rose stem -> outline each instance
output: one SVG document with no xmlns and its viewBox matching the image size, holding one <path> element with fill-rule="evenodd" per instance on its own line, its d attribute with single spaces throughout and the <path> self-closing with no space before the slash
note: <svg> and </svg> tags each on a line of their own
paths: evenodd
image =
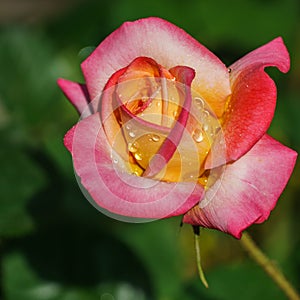
<svg viewBox="0 0 300 300">
<path fill-rule="evenodd" d="M 277 285 L 286 295 L 289 299 L 294 300 L 299 300 L 300 297 L 296 291 L 293 287 L 288 281 L 283 274 L 273 262 L 260 250 L 251 237 L 247 232 L 244 232 L 241 239 L 241 243 L 243 247 L 248 253 L 251 257 L 271 278 Z"/>
<path fill-rule="evenodd" d="M 200 246 L 200 227 L 198 226 L 193 226 L 194 236 L 194 241 L 196 256 L 198 273 L 201 281 L 206 288 L 210 287 L 209 286 L 206 279 L 201 265 Z"/>
</svg>

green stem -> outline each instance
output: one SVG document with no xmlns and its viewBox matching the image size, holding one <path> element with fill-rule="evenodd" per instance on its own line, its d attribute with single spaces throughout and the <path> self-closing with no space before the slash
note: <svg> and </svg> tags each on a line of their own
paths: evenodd
<svg viewBox="0 0 300 300">
<path fill-rule="evenodd" d="M 199 226 L 193 226 L 194 236 L 194 241 L 196 256 L 198 272 L 200 279 L 203 284 L 207 289 L 209 286 L 205 277 L 201 264 L 200 245 L 200 230 Z"/>
<path fill-rule="evenodd" d="M 244 232 L 241 239 L 241 243 L 244 248 L 249 254 L 252 258 L 271 278 L 277 285 L 286 295 L 290 300 L 300 300 L 300 296 L 276 265 L 260 250 L 251 237 L 247 232 Z"/>
</svg>

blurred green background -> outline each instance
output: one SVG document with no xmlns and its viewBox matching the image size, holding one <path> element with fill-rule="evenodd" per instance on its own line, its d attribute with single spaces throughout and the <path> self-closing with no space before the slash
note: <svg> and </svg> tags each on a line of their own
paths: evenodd
<svg viewBox="0 0 300 300">
<path fill-rule="evenodd" d="M 0 205 L 0 299 L 17 300 L 107 300 L 156 299 L 161 300 L 228 299 L 286 299 L 283 294 L 255 263 L 251 261 L 242 249 L 238 241 L 224 234 L 211 230 L 202 230 L 202 261 L 210 286 L 208 290 L 203 287 L 197 275 L 192 231 L 189 226 L 180 227 L 180 217 L 143 224 L 129 224 L 110 219 L 97 211 L 82 195 L 74 177 L 71 159 L 62 142 L 64 134 L 78 119 L 77 114 L 56 86 L 56 78 L 62 77 L 77 81 L 83 81 L 80 69 L 81 58 L 78 54 L 82 48 L 96 45 L 123 22 L 149 16 L 160 16 L 183 28 L 215 53 L 228 65 L 246 53 L 278 36 L 283 37 L 291 55 L 292 63 L 291 71 L 285 76 L 276 70 L 268 70 L 278 85 L 278 104 L 270 132 L 277 139 L 299 152 L 300 148 L 300 30 L 300 2 L 296 0 L 254 0 L 250 1 L 232 0 L 187 0 L 183 1 L 167 0 L 144 2 L 136 0 L 87 1 L 79 0 L 0 0 Z M 259 245 L 279 266 L 295 286 L 300 290 L 300 201 L 300 173 L 298 164 L 288 185 L 270 219 L 262 225 L 252 226 L 250 231 Z"/>
</svg>

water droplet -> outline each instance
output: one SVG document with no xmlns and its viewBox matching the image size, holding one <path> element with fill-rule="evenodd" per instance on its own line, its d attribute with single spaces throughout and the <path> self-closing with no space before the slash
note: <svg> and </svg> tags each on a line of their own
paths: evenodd
<svg viewBox="0 0 300 300">
<path fill-rule="evenodd" d="M 158 142 L 160 140 L 160 136 L 155 134 L 153 134 L 151 138 L 152 141 L 154 142 Z"/>
<path fill-rule="evenodd" d="M 204 106 L 204 102 L 201 98 L 195 97 L 194 99 L 196 104 L 200 107 L 203 108 Z"/>
<path fill-rule="evenodd" d="M 203 176 L 198 179 L 198 180 L 201 185 L 206 186 L 208 181 L 208 178 L 205 176 Z"/>
<path fill-rule="evenodd" d="M 128 124 L 124 127 L 128 130 L 132 129 L 130 128 L 132 127 Z"/>
<path fill-rule="evenodd" d="M 204 117 L 209 117 L 210 115 L 209 111 L 205 110 L 202 112 L 204 113 Z"/>
<path fill-rule="evenodd" d="M 233 71 L 231 70 L 233 69 L 229 68 L 227 69 L 228 73 L 231 73 Z"/>
<path fill-rule="evenodd" d="M 173 117 L 176 118 L 178 114 L 178 112 L 177 111 L 173 111 Z"/>
<path fill-rule="evenodd" d="M 113 159 L 113 163 L 117 164 L 118 163 L 118 159 L 114 157 L 111 159 Z"/>
<path fill-rule="evenodd" d="M 128 143 L 128 150 L 133 153 L 134 153 L 138 150 L 138 146 L 137 142 L 133 142 L 135 143 Z"/>
<path fill-rule="evenodd" d="M 159 107 L 161 106 L 161 102 L 157 102 L 156 104 L 158 108 Z"/>
<path fill-rule="evenodd" d="M 204 124 L 203 126 L 203 130 L 206 131 L 208 131 L 209 127 L 208 124 Z"/>
<path fill-rule="evenodd" d="M 142 159 L 142 155 L 138 153 L 135 153 L 134 156 L 137 161 L 141 161 Z"/>
<path fill-rule="evenodd" d="M 201 129 L 198 128 L 194 130 L 193 134 L 193 138 L 195 141 L 195 142 L 199 143 L 203 141 L 204 137 L 203 138 L 203 134 L 201 130 Z"/>
<path fill-rule="evenodd" d="M 131 131 L 128 133 L 130 137 L 134 138 L 136 136 L 134 132 L 132 131 Z"/>
</svg>

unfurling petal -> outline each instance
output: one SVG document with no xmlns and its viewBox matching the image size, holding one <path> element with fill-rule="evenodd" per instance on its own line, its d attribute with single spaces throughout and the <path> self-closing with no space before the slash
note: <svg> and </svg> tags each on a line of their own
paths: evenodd
<svg viewBox="0 0 300 300">
<path fill-rule="evenodd" d="M 110 158 L 114 153 L 108 142 L 102 127 L 100 118 L 98 112 L 79 122 L 65 137 L 65 141 L 67 148 L 71 151 L 73 158 L 75 172 L 79 176 L 82 185 L 93 199 L 98 206 L 114 214 L 136 218 L 161 218 L 183 214 L 192 207 L 200 200 L 203 193 L 203 188 L 195 183 L 168 183 L 131 175 L 125 170 L 120 157 Z M 68 145 L 72 140 L 72 146 Z"/>
<path fill-rule="evenodd" d="M 269 43 L 251 52 L 239 60 L 230 67 L 231 72 L 230 77 L 232 92 L 227 108 L 223 117 L 223 130 L 216 139 L 215 146 L 211 151 L 216 151 L 221 139 L 225 138 L 227 154 L 226 159 L 228 162 L 237 160 L 254 146 L 257 142 L 266 132 L 272 120 L 276 103 L 276 87 L 273 81 L 264 70 L 265 67 L 274 66 L 283 72 L 289 71 L 289 56 L 281 38 L 277 38 Z M 212 168 L 225 162 L 215 159 L 213 164 L 209 158 L 205 167 Z"/>
<path fill-rule="evenodd" d="M 215 228 L 228 233 L 237 238 L 241 238 L 241 232 L 253 223 L 261 223 L 267 219 L 271 210 L 275 207 L 277 200 L 285 187 L 293 169 L 297 156 L 296 152 L 284 146 L 270 137 L 265 135 L 248 153 L 235 162 L 226 166 L 223 176 L 207 191 L 205 196 L 201 202 L 185 215 L 183 221 L 195 225 L 199 225 L 210 228 Z"/>
<path fill-rule="evenodd" d="M 90 109 L 88 106 L 90 102 L 90 100 L 88 92 L 85 84 L 82 84 L 74 82 L 64 79 L 58 79 L 57 83 L 65 95 L 73 105 L 75 107 L 79 114 L 82 114 L 86 109 L 87 113 Z"/>
</svg>

